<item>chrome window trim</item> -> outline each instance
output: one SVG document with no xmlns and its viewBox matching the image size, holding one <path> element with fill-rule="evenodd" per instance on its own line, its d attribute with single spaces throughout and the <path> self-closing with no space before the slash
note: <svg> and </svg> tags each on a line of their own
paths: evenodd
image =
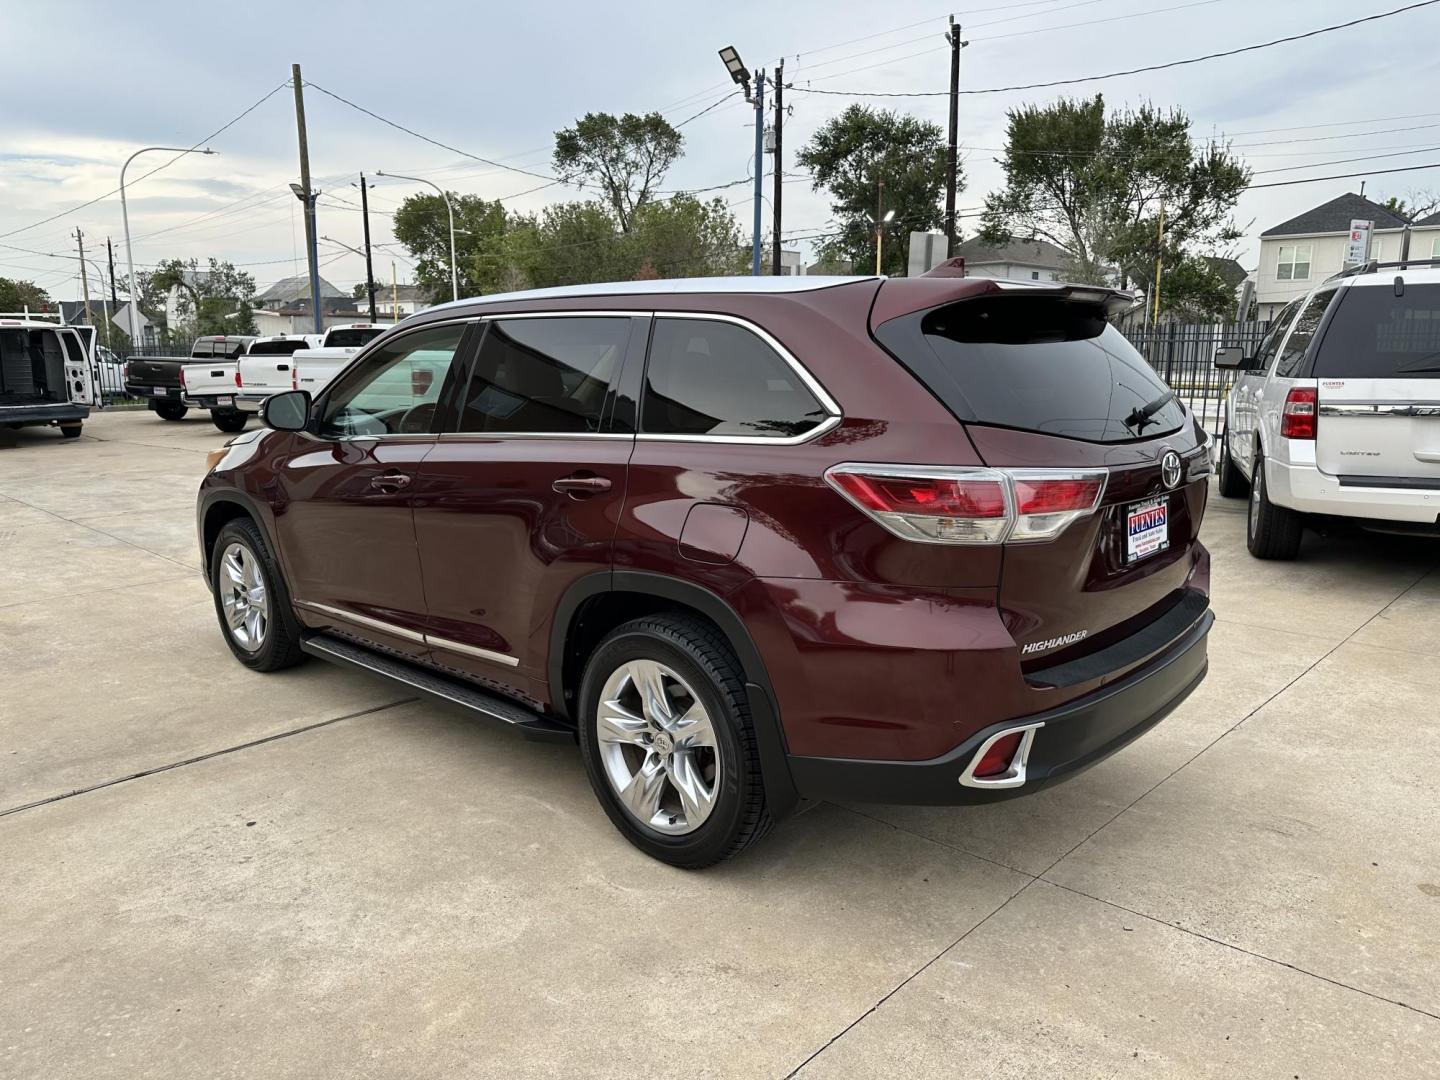
<svg viewBox="0 0 1440 1080">
<path fill-rule="evenodd" d="M 555 318 L 586 318 L 603 317 L 626 318 L 649 318 L 655 313 L 647 310 L 608 310 L 574 309 L 576 310 L 534 311 L 507 313 L 488 313 L 477 316 L 475 321 L 490 322 L 514 319 Z"/>
<path fill-rule="evenodd" d="M 506 441 L 521 439 L 563 440 L 568 439 L 607 440 L 619 440 L 632 441 L 636 436 L 632 433 L 593 432 L 446 432 L 439 435 L 439 442 L 473 442 Z"/>
<path fill-rule="evenodd" d="M 421 644 L 425 644 L 425 635 L 387 622 L 323 604 L 296 599 L 294 605 L 319 613 L 346 620 L 367 628 L 379 631 Z"/>
<path fill-rule="evenodd" d="M 511 667 L 517 667 L 520 661 L 517 657 L 414 631 L 380 620 L 323 604 L 298 599 L 293 602 L 298 607 L 351 622 L 357 625 L 399 637 L 413 642 L 470 656 Z"/>
<path fill-rule="evenodd" d="M 1046 725 L 1043 721 L 1006 728 L 987 738 L 973 754 L 968 765 L 959 778 L 961 786 L 984 789 L 999 789 L 1019 787 L 1025 783 L 1029 756 L 1036 731 Z M 1010 770 L 997 777 L 976 778 L 973 773 L 994 742 L 1018 732 L 1024 733 L 1012 759 Z"/>
<path fill-rule="evenodd" d="M 807 431 L 794 436 L 770 436 L 650 433 L 641 431 L 636 435 L 637 441 L 656 442 L 688 442 L 751 445 L 798 445 L 814 440 L 839 425 L 843 419 L 843 410 L 826 389 L 788 349 L 764 328 L 745 318 L 723 313 L 669 310 L 650 313 L 654 319 L 678 319 L 720 322 L 736 325 L 754 334 L 780 356 L 812 394 L 828 415 L 826 419 Z M 647 348 L 646 366 L 648 371 L 649 357 Z M 640 404 L 643 414 L 643 400 Z"/>
</svg>

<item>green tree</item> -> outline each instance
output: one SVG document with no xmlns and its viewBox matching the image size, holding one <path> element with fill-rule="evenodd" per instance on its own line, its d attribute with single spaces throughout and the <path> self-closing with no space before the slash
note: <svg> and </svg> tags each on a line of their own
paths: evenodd
<svg viewBox="0 0 1440 1080">
<path fill-rule="evenodd" d="M 1404 219 L 1413 222 L 1429 215 L 1440 208 L 1440 194 L 1433 190 L 1412 190 L 1404 199 L 1392 195 L 1382 203 L 1384 207 Z"/>
<path fill-rule="evenodd" d="M 1157 258 L 1164 272 L 1177 269 L 1175 288 L 1162 289 L 1162 309 L 1198 304 L 1215 285 L 1207 268 L 1182 265 L 1203 251 L 1214 251 L 1240 237 L 1230 214 L 1251 172 L 1224 147 L 1213 143 L 1197 148 L 1191 143 L 1189 119 L 1181 109 L 1162 111 L 1150 105 L 1107 116 L 1102 95 L 1086 100 L 1061 100 L 1049 106 L 1024 106 L 1010 111 L 1004 160 L 1006 187 L 987 198 L 981 236 L 995 243 L 1017 237 L 1044 239 L 1064 250 L 1071 260 L 1066 276 L 1076 281 L 1143 285 L 1153 280 Z"/>
<path fill-rule="evenodd" d="M 598 187 L 602 200 L 614 215 L 621 233 L 630 232 L 636 212 L 653 198 L 657 186 L 682 152 L 684 137 L 656 111 L 643 116 L 627 113 L 619 117 L 606 113 L 588 113 L 573 126 L 556 133 L 552 165 L 559 176 L 568 181 L 578 181 Z"/>
<path fill-rule="evenodd" d="M 820 127 L 796 159 L 811 172 L 813 190 L 827 190 L 838 227 L 837 234 L 820 246 L 819 255 L 826 261 L 849 259 L 860 269 L 867 269 L 875 263 L 877 213 L 895 212 L 886 234 L 884 273 L 903 273 L 908 259 L 904 239 L 909 232 L 937 229 L 944 225 L 941 198 L 945 182 L 946 142 L 940 126 L 915 117 L 856 104 Z M 957 175 L 957 189 L 963 188 L 963 175 Z"/>
<path fill-rule="evenodd" d="M 460 295 L 467 296 L 499 291 L 503 288 L 501 272 L 506 233 L 518 222 L 498 200 L 487 200 L 479 196 L 453 193 L 449 195 L 454 214 L 455 237 Z M 395 213 L 392 226 L 394 234 L 416 260 L 416 283 L 427 291 L 432 302 L 451 299 L 450 248 L 449 220 L 444 199 L 435 194 L 415 194 L 406 198 Z"/>
<path fill-rule="evenodd" d="M 1171 311 L 1182 320 L 1196 322 L 1234 318 L 1237 304 L 1236 289 L 1214 267 L 1207 259 L 1172 249 L 1168 251 L 1164 261 L 1161 288 L 1161 311 Z"/>
<path fill-rule="evenodd" d="M 733 275 L 743 273 L 749 262 L 741 227 L 723 199 L 717 198 L 705 203 L 689 195 L 678 195 L 669 199 L 649 202 L 637 211 L 631 231 L 625 239 L 627 278 L 637 278 L 646 268 L 659 278 Z"/>
<path fill-rule="evenodd" d="M 628 265 L 622 250 L 622 238 L 615 217 L 597 200 L 556 204 L 547 207 L 536 217 L 520 221 L 507 239 L 503 260 L 520 286 L 537 288 L 600 281 L 621 280 L 627 277 Z"/>
<path fill-rule="evenodd" d="M 0 277 L 0 312 L 35 312 L 47 310 L 53 306 L 53 302 L 46 291 L 30 281 Z"/>
<path fill-rule="evenodd" d="M 182 260 L 178 258 L 163 260 L 142 287 L 141 311 L 146 311 L 145 300 L 147 291 L 152 298 L 174 291 L 177 297 L 176 309 L 178 317 L 176 323 L 165 328 L 168 338 L 173 341 L 185 341 L 198 336 L 214 334 L 253 334 L 256 328 L 253 316 L 253 303 L 256 291 L 253 275 L 237 269 L 232 263 L 211 257 L 202 271 L 196 259 Z"/>
</svg>

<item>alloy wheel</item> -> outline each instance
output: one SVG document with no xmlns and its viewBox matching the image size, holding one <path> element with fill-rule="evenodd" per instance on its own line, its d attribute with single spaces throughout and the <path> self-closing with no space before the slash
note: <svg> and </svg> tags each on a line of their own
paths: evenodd
<svg viewBox="0 0 1440 1080">
<path fill-rule="evenodd" d="M 257 652 L 263 647 L 269 623 L 268 593 L 258 558 L 249 548 L 239 542 L 231 542 L 221 555 L 217 585 L 228 630 L 235 642 L 247 652 Z"/>
<path fill-rule="evenodd" d="M 711 717 L 691 687 L 673 669 L 653 660 L 638 659 L 626 662 L 610 674 L 600 694 L 596 732 L 603 771 L 620 804 L 640 825 L 667 835 L 683 835 L 695 831 L 709 817 L 717 798 L 723 761 Z"/>
</svg>

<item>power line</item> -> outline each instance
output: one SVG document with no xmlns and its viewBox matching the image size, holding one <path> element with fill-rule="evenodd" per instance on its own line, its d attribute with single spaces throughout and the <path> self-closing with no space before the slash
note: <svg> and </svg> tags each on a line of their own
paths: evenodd
<svg viewBox="0 0 1440 1080">
<path fill-rule="evenodd" d="M 1189 58 L 1102 74 L 993 88 L 961 89 L 959 94 L 969 96 L 1048 88 L 1097 81 L 1174 68 L 1242 54 L 1297 41 L 1375 21 L 1433 5 L 1440 0 L 1419 0 L 1415 3 L 1389 11 L 1367 16 L 1264 42 Z M 950 91 L 916 91 L 894 92 L 826 90 L 797 86 L 791 88 L 798 92 L 834 96 L 888 98 L 946 97 Z"/>
<path fill-rule="evenodd" d="M 256 109 L 275 94 L 291 84 L 287 79 L 215 131 L 194 143 L 191 148 L 143 174 L 131 183 L 132 186 L 170 166 L 190 152 L 213 140 Z M 109 192 L 29 225 L 0 234 L 0 239 L 10 237 L 75 213 L 119 193 L 120 187 Z"/>
<path fill-rule="evenodd" d="M 702 116 L 724 103 L 740 95 L 740 90 L 733 90 L 703 109 L 677 124 L 673 125 L 677 130 Z"/>
<path fill-rule="evenodd" d="M 411 136 L 460 156 L 474 160 L 501 170 L 519 173 L 555 183 L 570 183 L 552 175 L 544 174 L 515 166 L 505 165 L 498 161 L 468 152 L 425 135 L 361 106 L 318 84 L 306 80 L 305 85 L 311 87 L 353 109 Z M 585 187 L 583 183 L 575 182 L 574 186 Z M 1428 2 L 1440 2 L 1440 0 L 1428 0 Z"/>
</svg>

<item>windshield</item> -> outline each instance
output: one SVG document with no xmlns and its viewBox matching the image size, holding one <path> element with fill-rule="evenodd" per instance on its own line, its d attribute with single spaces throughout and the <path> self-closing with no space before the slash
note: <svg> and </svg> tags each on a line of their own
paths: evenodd
<svg viewBox="0 0 1440 1080">
<path fill-rule="evenodd" d="M 963 301 L 926 312 L 919 328 L 932 356 L 901 355 L 899 350 L 919 348 L 880 334 L 881 340 L 961 419 L 1095 442 L 1121 442 L 1178 431 L 1184 420 L 1184 409 L 1167 386 L 1120 332 L 1107 323 L 1099 306 L 1049 298 L 999 296 Z"/>
<path fill-rule="evenodd" d="M 327 347 L 356 348 L 363 346 L 383 333 L 383 328 L 339 328 L 330 330 L 326 338 Z"/>
<path fill-rule="evenodd" d="M 1389 281 L 1384 285 L 1353 286 L 1346 289 L 1320 344 L 1315 363 L 1316 378 L 1440 378 L 1440 284 L 1405 284 L 1399 297 Z"/>
<path fill-rule="evenodd" d="M 248 351 L 248 355 L 290 355 L 299 350 L 308 348 L 308 344 L 302 340 L 273 340 L 253 342 Z"/>
</svg>

